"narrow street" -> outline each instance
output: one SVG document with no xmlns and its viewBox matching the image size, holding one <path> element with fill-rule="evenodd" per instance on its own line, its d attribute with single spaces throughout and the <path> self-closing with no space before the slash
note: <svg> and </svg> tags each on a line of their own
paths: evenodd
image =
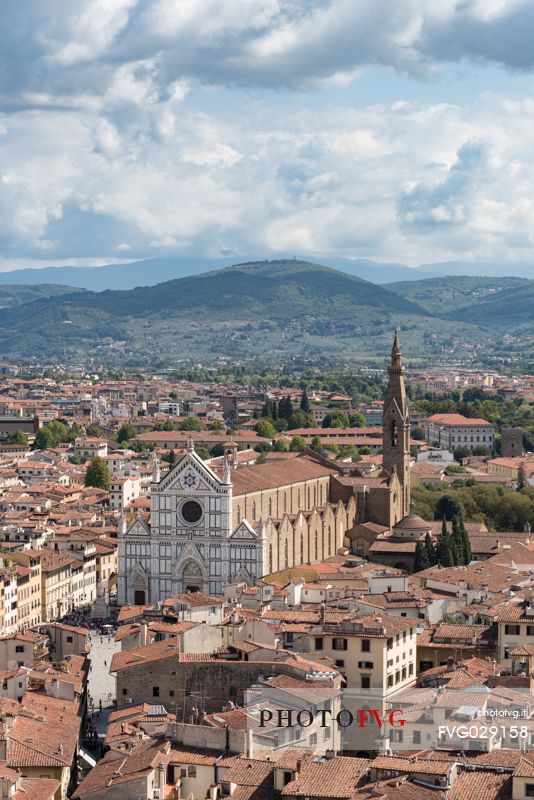
<svg viewBox="0 0 534 800">
<path fill-rule="evenodd" d="M 115 679 L 109 672 L 112 658 L 114 653 L 120 650 L 120 644 L 115 642 L 113 636 L 101 636 L 93 632 L 90 636 L 90 643 L 91 647 L 90 658 L 91 667 L 89 675 L 89 695 L 88 699 L 89 709 L 88 719 L 97 731 L 100 743 L 102 743 L 105 735 L 109 714 L 114 709 L 115 691 Z M 94 753 L 97 749 L 94 745 L 86 741 L 86 746 Z M 100 712 L 100 702 L 103 706 Z"/>
</svg>

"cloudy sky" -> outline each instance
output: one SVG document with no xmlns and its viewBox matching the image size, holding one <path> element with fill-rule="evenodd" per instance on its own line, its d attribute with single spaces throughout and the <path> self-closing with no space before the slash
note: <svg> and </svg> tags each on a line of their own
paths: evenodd
<svg viewBox="0 0 534 800">
<path fill-rule="evenodd" d="M 412 264 L 448 260 L 531 260 L 534 231 L 534 2 L 528 0 L 2 0 L 0 11 L 0 269 L 32 264 L 99 263 L 155 256 L 246 256 L 279 252 L 371 258 Z"/>
</svg>

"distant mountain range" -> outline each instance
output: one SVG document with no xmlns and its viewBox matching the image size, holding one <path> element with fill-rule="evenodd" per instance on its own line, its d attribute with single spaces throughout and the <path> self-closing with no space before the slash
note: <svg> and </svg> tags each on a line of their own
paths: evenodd
<svg viewBox="0 0 534 800">
<path fill-rule="evenodd" d="M 109 289 L 130 289 L 140 286 L 149 286 L 175 279 L 205 273 L 235 264 L 236 256 L 215 259 L 197 258 L 147 259 L 125 264 L 111 264 L 99 267 L 52 266 L 41 268 L 29 268 L 0 273 L 0 285 L 15 285 L 58 284 L 98 291 Z M 436 277 L 458 275 L 488 277 L 511 277 L 534 278 L 534 264 L 517 263 L 513 264 L 448 262 L 422 265 L 414 268 L 399 263 L 383 263 L 370 260 L 330 257 L 317 259 L 330 267 L 374 283 L 383 284 L 402 281 L 414 281 Z M 283 255 L 279 260 L 293 260 L 293 256 Z M 258 260 L 251 258 L 247 261 Z"/>
<path fill-rule="evenodd" d="M 393 327 L 401 326 L 404 350 L 413 358 L 461 357 L 474 351 L 498 354 L 502 325 L 512 330 L 511 318 L 521 329 L 516 348 L 521 352 L 522 338 L 534 328 L 532 295 L 534 282 L 518 279 L 490 279 L 464 278 L 454 282 L 452 291 L 449 279 L 438 278 L 380 286 L 322 265 L 292 259 L 241 264 L 152 286 L 98 292 L 62 289 L 52 293 L 48 287 L 33 287 L 39 295 L 28 303 L 23 295 L 27 287 L 4 288 L 12 298 L 19 292 L 19 304 L 0 308 L 0 355 L 16 358 L 35 358 L 57 362 L 94 359 L 98 363 L 168 365 L 178 362 L 212 362 L 221 358 L 236 361 L 259 359 L 271 363 L 304 358 L 314 364 L 320 360 L 371 359 L 387 355 Z"/>
</svg>

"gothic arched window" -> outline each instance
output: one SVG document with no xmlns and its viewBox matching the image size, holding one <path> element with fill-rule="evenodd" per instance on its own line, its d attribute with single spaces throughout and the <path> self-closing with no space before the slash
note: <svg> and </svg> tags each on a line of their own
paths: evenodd
<svg viewBox="0 0 534 800">
<path fill-rule="evenodd" d="M 300 541 L 300 563 L 303 564 L 304 562 L 304 536 L 305 535 L 301 534 Z"/>
<path fill-rule="evenodd" d="M 284 546 L 284 550 L 285 568 L 287 569 L 289 566 L 289 560 L 288 545 L 288 541 L 286 538 Z"/>
<path fill-rule="evenodd" d="M 397 424 L 396 420 L 392 420 L 391 431 L 391 445 L 395 448 L 398 444 L 398 435 Z"/>
<path fill-rule="evenodd" d="M 315 547 L 315 560 L 318 560 L 318 533 L 319 532 L 315 531 L 315 543 L 314 541 Z"/>
<path fill-rule="evenodd" d="M 269 516 L 272 516 L 272 499 L 270 498 L 268 502 L 269 514 Z"/>
<path fill-rule="evenodd" d="M 272 544 L 269 544 L 269 573 L 273 573 L 273 553 Z"/>
<path fill-rule="evenodd" d="M 257 502 L 253 501 L 252 506 L 252 517 L 255 521 L 256 517 L 256 503 Z"/>
</svg>

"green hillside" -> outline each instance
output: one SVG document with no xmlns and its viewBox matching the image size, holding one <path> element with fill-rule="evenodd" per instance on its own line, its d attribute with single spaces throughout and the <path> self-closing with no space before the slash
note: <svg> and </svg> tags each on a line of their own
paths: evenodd
<svg viewBox="0 0 534 800">
<path fill-rule="evenodd" d="M 534 281 L 531 280 L 518 286 L 503 290 L 474 304 L 462 307 L 448 313 L 447 318 L 462 321 L 468 321 L 478 325 L 496 329 L 504 329 L 513 330 L 521 327 L 531 331 L 534 335 Z"/>
<path fill-rule="evenodd" d="M 454 277 L 439 277 L 414 281 L 405 281 L 385 284 L 384 287 L 417 304 L 433 314 L 444 314 L 455 311 L 461 308 L 476 305 L 482 301 L 495 298 L 502 292 L 511 288 L 518 288 L 522 285 L 528 285 L 529 281 L 522 278 L 513 277 L 491 278 L 456 276 Z"/>
<path fill-rule="evenodd" d="M 462 357 L 484 350 L 495 354 L 499 339 L 467 320 L 438 319 L 416 299 L 324 266 L 296 260 L 282 260 L 243 264 L 147 287 L 99 292 L 79 291 L 39 299 L 11 308 L 0 309 L 0 357 L 39 358 L 59 362 L 76 359 L 109 364 L 168 364 L 187 361 L 213 362 L 220 358 L 236 361 L 256 359 L 279 363 L 298 358 L 310 362 L 371 361 L 388 356 L 393 328 L 400 325 L 406 350 L 413 359 L 437 360 Z"/>
<path fill-rule="evenodd" d="M 35 301 L 43 298 L 56 297 L 76 291 L 73 287 L 56 284 L 38 284 L 36 285 L 0 285 L 0 308 L 7 308 L 17 306 Z"/>
</svg>

